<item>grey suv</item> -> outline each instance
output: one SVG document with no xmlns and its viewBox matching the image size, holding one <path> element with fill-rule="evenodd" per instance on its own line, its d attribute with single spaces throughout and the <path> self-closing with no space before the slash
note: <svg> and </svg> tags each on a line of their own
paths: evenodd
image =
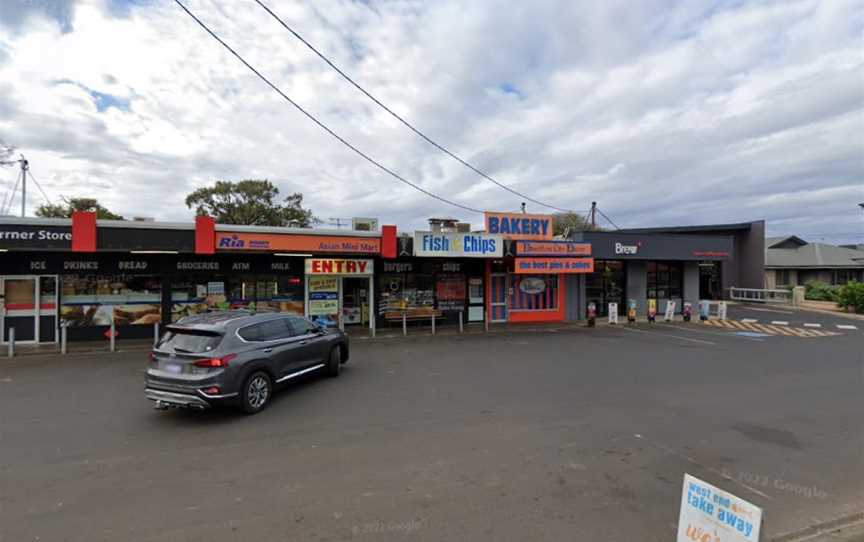
<svg viewBox="0 0 864 542">
<path fill-rule="evenodd" d="M 238 403 L 246 413 L 255 414 L 267 406 L 277 385 L 309 372 L 322 370 L 336 378 L 349 355 L 349 338 L 339 330 L 323 328 L 302 317 L 268 313 L 254 313 L 242 311 L 223 311 L 189 316 L 168 327 L 150 355 L 150 365 L 146 372 L 146 397 L 161 407 L 177 406 L 204 409 L 219 403 Z"/>
</svg>

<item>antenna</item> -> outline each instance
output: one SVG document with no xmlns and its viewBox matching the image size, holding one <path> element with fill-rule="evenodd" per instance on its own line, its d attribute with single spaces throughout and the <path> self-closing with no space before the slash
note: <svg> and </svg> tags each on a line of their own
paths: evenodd
<svg viewBox="0 0 864 542">
<path fill-rule="evenodd" d="M 340 229 L 344 226 L 348 226 L 351 220 L 347 219 L 338 217 L 329 217 L 329 224 L 336 227 L 336 229 Z"/>
<path fill-rule="evenodd" d="M 21 154 L 19 160 L 10 160 L 0 161 L 0 165 L 8 165 L 19 164 L 21 172 L 20 178 L 22 187 L 21 204 L 21 218 L 25 217 L 26 211 L 26 185 L 29 168 L 29 161 Z M 11 201 L 9 203 L 11 207 Z"/>
</svg>

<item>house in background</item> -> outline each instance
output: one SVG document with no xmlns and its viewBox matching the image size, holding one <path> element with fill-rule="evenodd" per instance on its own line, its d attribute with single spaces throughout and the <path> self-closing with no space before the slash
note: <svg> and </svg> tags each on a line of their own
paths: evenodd
<svg viewBox="0 0 864 542">
<path fill-rule="evenodd" d="M 864 251 L 846 246 L 838 246 L 822 243 L 810 243 L 796 236 L 766 238 L 765 287 L 769 289 L 791 287 L 805 284 L 811 281 L 817 281 L 835 285 L 842 285 L 851 280 L 864 281 Z"/>
</svg>

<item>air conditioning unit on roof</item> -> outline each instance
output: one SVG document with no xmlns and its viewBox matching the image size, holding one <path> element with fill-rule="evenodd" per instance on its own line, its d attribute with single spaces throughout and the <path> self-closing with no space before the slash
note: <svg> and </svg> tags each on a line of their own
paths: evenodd
<svg viewBox="0 0 864 542">
<path fill-rule="evenodd" d="M 352 218 L 352 229 L 356 231 L 378 231 L 378 219 L 374 218 Z"/>
</svg>

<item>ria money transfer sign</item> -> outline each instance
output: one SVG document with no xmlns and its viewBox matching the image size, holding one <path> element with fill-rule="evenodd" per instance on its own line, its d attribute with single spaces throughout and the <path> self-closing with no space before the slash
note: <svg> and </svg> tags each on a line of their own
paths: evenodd
<svg viewBox="0 0 864 542">
<path fill-rule="evenodd" d="M 684 479 L 676 542 L 758 542 L 762 518 L 762 510 L 754 505 L 686 473 Z"/>
</svg>

